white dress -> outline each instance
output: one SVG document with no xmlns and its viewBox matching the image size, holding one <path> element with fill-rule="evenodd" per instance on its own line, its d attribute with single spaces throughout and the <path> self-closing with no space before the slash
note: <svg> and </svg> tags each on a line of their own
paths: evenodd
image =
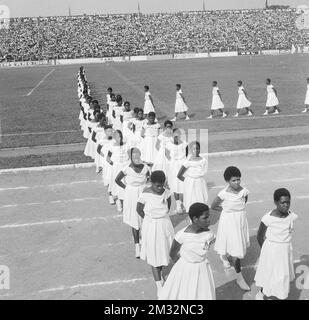
<svg viewBox="0 0 309 320">
<path fill-rule="evenodd" d="M 124 109 L 120 115 L 123 119 L 122 127 L 122 131 L 124 140 L 125 141 L 129 144 L 127 145 L 131 145 L 131 140 L 134 139 L 132 130 L 129 129 L 128 126 L 130 122 L 133 118 L 133 111 L 126 111 Z"/>
<path fill-rule="evenodd" d="M 149 91 L 147 92 L 145 92 L 145 96 L 144 109 L 144 114 L 148 114 L 150 112 L 155 112 L 155 110 L 151 100 L 150 101 L 150 97 L 151 95 Z"/>
<path fill-rule="evenodd" d="M 113 107 L 113 110 L 115 114 L 115 119 L 113 116 L 112 119 L 113 129 L 122 131 L 122 123 L 120 117 L 122 114 L 124 110 L 124 107 L 122 106 L 117 105 Z"/>
<path fill-rule="evenodd" d="M 90 157 L 94 160 L 95 159 L 96 147 L 96 142 L 94 141 L 98 124 L 97 122 L 89 122 L 88 125 L 89 128 L 91 128 L 91 132 L 88 136 L 87 142 L 84 151 L 84 155 Z M 103 127 L 102 129 L 104 130 Z"/>
<path fill-rule="evenodd" d="M 288 296 L 290 288 L 290 282 L 295 279 L 293 260 L 292 246 L 291 242 L 293 227 L 293 222 L 297 219 L 297 215 L 291 211 L 286 218 L 281 218 L 270 215 L 272 212 L 268 212 L 261 220 L 267 228 L 266 234 L 266 238 L 262 246 L 258 265 L 255 277 L 256 286 L 263 288 L 263 293 L 267 296 L 274 296 L 280 299 L 286 299 Z"/>
<path fill-rule="evenodd" d="M 213 87 L 212 96 L 212 101 L 211 110 L 216 110 L 224 108 L 224 105 L 218 93 L 219 89 L 218 87 Z"/>
<path fill-rule="evenodd" d="M 194 161 L 190 160 L 191 157 L 189 157 L 184 161 L 183 166 L 187 169 L 184 175 L 185 179 L 184 184 L 185 186 L 183 196 L 184 194 L 184 207 L 188 213 L 191 205 L 197 202 L 207 204 L 208 198 L 207 184 L 204 177 L 207 171 L 207 163 L 205 158 L 200 159 L 202 160 Z"/>
<path fill-rule="evenodd" d="M 242 85 L 240 88 L 239 86 L 238 93 L 239 95 L 237 103 L 237 109 L 247 108 L 251 106 L 251 103 L 247 98 L 243 90 L 244 90 L 244 88 Z"/>
<path fill-rule="evenodd" d="M 241 259 L 245 257 L 246 251 L 250 244 L 249 230 L 245 208 L 245 199 L 249 192 L 245 187 L 239 193 L 235 194 L 227 191 L 228 185 L 217 195 L 223 201 L 221 205 L 222 206 L 222 210 L 218 225 L 216 242 L 214 248 L 221 256 L 227 254 Z"/>
<path fill-rule="evenodd" d="M 171 192 L 166 188 L 162 195 L 155 194 L 147 192 L 143 192 L 137 201 L 145 205 L 144 210 L 145 216 L 142 223 L 141 248 L 140 257 L 143 260 L 153 267 L 168 266 L 169 262 L 169 253 L 174 237 L 174 231 L 168 212 L 168 206 L 167 199 L 171 197 Z"/>
<path fill-rule="evenodd" d="M 173 139 L 173 137 L 168 137 L 164 135 L 164 132 L 163 132 L 158 136 L 158 140 L 160 140 L 160 145 L 159 150 L 156 155 L 152 169 L 152 171 L 160 170 L 164 172 L 167 178 L 167 175 L 169 171 L 169 163 L 167 157 L 166 159 L 165 151 L 169 144 L 172 143 Z"/>
<path fill-rule="evenodd" d="M 103 157 L 103 164 L 102 177 L 103 183 L 105 187 L 109 186 L 111 180 L 112 172 L 112 167 L 106 160 L 108 153 L 111 149 L 113 145 L 115 142 L 116 141 L 112 139 L 110 140 L 106 139 L 105 141 L 101 141 L 103 142 L 101 152 L 104 156 Z"/>
<path fill-rule="evenodd" d="M 181 89 L 177 91 L 176 92 L 176 96 L 175 109 L 175 113 L 180 113 L 188 111 L 188 108 L 181 95 L 182 94 L 182 90 Z"/>
<path fill-rule="evenodd" d="M 156 123 L 153 124 L 149 124 L 145 122 L 143 128 L 145 129 L 144 138 L 140 143 L 141 157 L 142 160 L 147 163 L 154 163 L 155 158 L 157 153 L 156 144 L 158 136 L 158 131 L 160 128 L 160 124 Z"/>
<path fill-rule="evenodd" d="M 309 105 L 309 84 L 307 84 L 307 88 L 305 101 L 305 105 Z"/>
<path fill-rule="evenodd" d="M 273 85 L 271 84 L 269 85 L 267 85 L 267 96 L 266 107 L 273 107 L 279 105 L 279 101 L 273 89 Z"/>
<path fill-rule="evenodd" d="M 118 106 L 117 105 L 117 102 L 115 101 L 110 101 L 109 106 L 109 108 L 107 112 L 108 123 L 112 125 L 113 125 L 114 121 L 114 119 L 112 115 L 113 113 L 114 107 Z"/>
<path fill-rule="evenodd" d="M 170 155 L 171 159 L 169 163 L 168 180 L 169 185 L 170 189 L 173 193 L 182 194 L 183 194 L 184 190 L 184 184 L 181 180 L 177 178 L 179 171 L 183 164 L 186 159 L 186 151 L 187 143 L 185 142 L 180 143 L 182 144 L 177 145 L 171 142 L 168 146 L 169 152 L 170 150 Z"/>
<path fill-rule="evenodd" d="M 147 179 L 147 174 L 149 171 L 148 165 L 144 165 L 142 171 L 138 174 L 132 167 L 128 166 L 121 171 L 125 174 L 126 187 L 124 192 L 123 213 L 123 222 L 127 224 L 133 228 L 139 230 L 141 226 L 142 219 L 138 214 L 136 210 L 138 200 L 145 186 Z"/>
<path fill-rule="evenodd" d="M 161 292 L 159 296 L 159 300 L 216 300 L 215 285 L 211 268 L 207 256 L 210 244 L 214 239 L 214 234 L 210 231 L 205 231 L 197 234 L 185 232 L 187 227 L 178 232 L 175 237 L 175 240 L 181 245 L 180 252 L 180 257 L 170 272 Z"/>
<path fill-rule="evenodd" d="M 141 143 L 143 140 L 143 138 L 141 136 L 142 129 L 145 123 L 147 123 L 147 120 L 145 119 L 141 120 L 135 119 L 133 119 L 129 122 L 135 127 L 135 131 L 133 132 L 133 136 L 131 137 L 130 144 L 131 147 L 136 147 L 140 149 L 141 151 Z"/>
<path fill-rule="evenodd" d="M 121 146 L 117 145 L 113 145 L 110 149 L 111 154 L 112 152 L 111 160 L 113 163 L 111 171 L 111 178 L 108 191 L 111 192 L 114 197 L 116 197 L 121 200 L 124 200 L 124 191 L 121 187 L 116 184 L 115 180 L 120 171 L 130 163 L 127 146 L 125 145 Z"/>
</svg>

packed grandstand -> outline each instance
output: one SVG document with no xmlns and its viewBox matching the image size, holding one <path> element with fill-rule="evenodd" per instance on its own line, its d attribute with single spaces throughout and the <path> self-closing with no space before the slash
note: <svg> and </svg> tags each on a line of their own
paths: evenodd
<svg viewBox="0 0 309 320">
<path fill-rule="evenodd" d="M 257 10 L 226 10 L 147 14 L 92 15 L 30 18 L 14 18 L 10 20 L 9 28 L 0 30 L 0 59 L 10 61 L 20 61 L 48 59 L 69 59 L 88 57 L 105 57 L 166 54 L 197 52 L 226 51 L 237 51 L 246 50 L 253 51 L 272 49 L 290 49 L 292 45 L 305 46 L 309 44 L 309 37 L 308 30 L 299 30 L 296 22 L 300 14 L 294 9 L 267 10 L 261 9 Z"/>
</svg>

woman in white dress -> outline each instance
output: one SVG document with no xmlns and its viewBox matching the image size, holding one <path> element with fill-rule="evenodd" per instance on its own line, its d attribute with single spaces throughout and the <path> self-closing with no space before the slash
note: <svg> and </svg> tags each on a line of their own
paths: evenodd
<svg viewBox="0 0 309 320">
<path fill-rule="evenodd" d="M 118 106 L 117 105 L 116 98 L 115 94 L 111 93 L 110 96 L 110 101 L 107 107 L 107 112 L 108 124 L 109 124 L 113 125 L 114 121 L 113 114 L 114 107 Z"/>
<path fill-rule="evenodd" d="M 245 257 L 247 248 L 250 246 L 249 229 L 247 219 L 247 215 L 245 209 L 245 205 L 248 199 L 249 191 L 240 185 L 241 173 L 238 168 L 231 166 L 226 169 L 224 173 L 224 179 L 228 184 L 218 195 L 214 200 L 211 206 L 212 209 L 220 212 L 222 210 L 218 226 L 216 243 L 214 247 L 215 251 L 219 254 L 225 268 L 231 268 L 230 264 L 228 260 L 227 255 L 231 257 L 236 273 L 236 280 L 241 289 L 248 291 L 251 289 L 250 288 L 245 281 L 241 272 L 241 260 Z"/>
<path fill-rule="evenodd" d="M 160 294 L 162 287 L 162 266 L 169 266 L 169 253 L 174 237 L 174 229 L 168 214 L 171 206 L 171 194 L 169 190 L 164 188 L 165 180 L 165 174 L 161 171 L 154 171 L 151 175 L 151 186 L 145 189 L 138 200 L 137 207 L 137 211 L 143 220 L 142 225 L 141 250 L 140 258 L 145 261 L 151 266 L 153 275 L 157 288 L 157 294 Z"/>
<path fill-rule="evenodd" d="M 144 110 L 144 114 L 147 118 L 147 115 L 151 112 L 155 112 L 155 109 L 153 101 L 151 94 L 149 90 L 149 86 L 145 85 L 144 87 L 145 95 Z"/>
<path fill-rule="evenodd" d="M 185 187 L 183 196 L 184 200 L 184 206 L 187 212 L 189 212 L 189 209 L 192 204 L 198 202 L 207 204 L 208 198 L 207 184 L 205 180 L 205 175 L 207 171 L 207 164 L 206 159 L 200 156 L 200 143 L 196 141 L 190 143 L 189 148 L 190 153 L 188 157 L 184 162 L 181 167 L 178 174 L 178 179 L 184 182 Z"/>
<path fill-rule="evenodd" d="M 305 109 L 301 112 L 303 113 L 307 113 L 309 109 L 309 76 L 307 79 L 307 87 L 306 96 L 304 104 L 305 104 Z"/>
<path fill-rule="evenodd" d="M 122 131 L 124 139 L 128 145 L 131 145 L 131 141 L 133 138 L 133 133 L 131 129 L 130 131 L 129 125 L 130 121 L 134 118 L 134 114 L 133 110 L 131 110 L 130 102 L 129 101 L 125 101 L 127 102 L 124 102 L 124 108 L 120 115 L 120 121 L 122 124 Z"/>
<path fill-rule="evenodd" d="M 278 107 L 279 103 L 278 97 L 277 95 L 277 91 L 271 83 L 271 79 L 267 78 L 269 79 L 266 79 L 267 89 L 267 94 L 266 109 L 265 113 L 262 115 L 268 115 L 269 113 L 270 108 L 273 108 L 274 110 L 273 114 L 279 114 L 280 110 Z"/>
<path fill-rule="evenodd" d="M 144 119 L 144 116 L 143 109 L 139 108 L 137 112 L 137 117 L 130 120 L 128 125 L 131 130 L 133 134 L 130 141 L 130 146 L 132 147 L 136 147 L 140 149 L 141 145 L 141 143 L 143 139 L 141 135 L 144 124 L 147 122 L 147 119 Z"/>
<path fill-rule="evenodd" d="M 213 277 L 212 270 L 207 257 L 208 251 L 215 238 L 214 234 L 209 229 L 210 220 L 209 217 L 209 209 L 207 205 L 200 203 L 195 203 L 190 207 L 189 214 L 192 223 L 177 233 L 173 242 L 170 255 L 175 264 L 170 272 L 161 292 L 159 296 L 159 300 L 216 300 L 215 285 Z"/>
<path fill-rule="evenodd" d="M 223 118 L 224 118 L 228 115 L 224 112 L 224 105 L 222 101 L 222 97 L 218 87 L 218 85 L 217 81 L 213 81 L 212 86 L 213 86 L 212 95 L 212 96 L 211 115 L 207 118 L 212 120 L 214 113 L 215 110 L 219 110 L 221 113 Z"/>
<path fill-rule="evenodd" d="M 148 115 L 147 122 L 144 123 L 142 130 L 141 135 L 143 138 L 142 142 L 141 140 L 140 148 L 142 156 L 142 160 L 147 163 L 151 165 L 153 165 L 157 152 L 156 145 L 157 139 L 159 134 L 160 124 L 156 122 L 155 121 L 156 116 L 154 112 L 150 112 Z"/>
<path fill-rule="evenodd" d="M 111 147 L 107 155 L 107 162 L 112 166 L 111 173 L 111 177 L 109 185 L 108 190 L 112 195 L 116 203 L 118 212 L 121 212 L 123 207 L 124 194 L 124 190 L 116 184 L 115 180 L 121 170 L 125 167 L 130 163 L 128 152 L 128 147 L 123 141 L 123 136 L 121 130 L 116 130 L 114 133 L 114 137 L 115 143 Z"/>
<path fill-rule="evenodd" d="M 129 152 L 131 161 L 130 165 L 121 170 L 116 178 L 116 182 L 120 187 L 124 189 L 123 216 L 123 222 L 128 225 L 132 228 L 132 232 L 135 245 L 135 254 L 136 258 L 140 258 L 140 238 L 141 218 L 136 211 L 137 205 L 138 200 L 145 186 L 150 173 L 149 167 L 141 161 L 141 154 L 139 149 L 135 148 L 131 148 Z M 122 179 L 125 179 L 125 183 L 123 183 Z"/>
<path fill-rule="evenodd" d="M 182 166 L 186 159 L 187 153 L 186 155 L 187 149 L 187 142 L 181 139 L 181 131 L 176 128 L 173 131 L 173 141 L 167 145 L 167 157 L 169 161 L 168 179 L 168 183 L 171 191 L 174 195 L 176 203 L 176 213 L 179 214 L 183 213 L 183 203 L 184 183 L 178 178 L 178 174 Z"/>
<path fill-rule="evenodd" d="M 248 116 L 252 116 L 253 115 L 253 111 L 248 107 L 250 107 L 252 103 L 248 100 L 247 93 L 244 88 L 241 80 L 240 79 L 237 83 L 238 87 L 238 95 L 237 107 L 237 111 L 234 117 L 238 117 L 239 115 L 239 111 L 243 109 L 245 109 L 246 112 Z"/>
<path fill-rule="evenodd" d="M 112 113 L 112 117 L 113 129 L 122 131 L 122 123 L 120 118 L 123 111 L 124 111 L 124 107 L 123 102 L 121 95 L 117 95 L 116 98 L 116 103 L 117 103 L 113 108 Z"/>
<path fill-rule="evenodd" d="M 173 124 L 171 121 L 167 120 L 164 123 L 164 129 L 163 131 L 158 137 L 156 145 L 156 148 L 158 151 L 154 161 L 154 164 L 152 168 L 153 171 L 160 170 L 164 172 L 168 181 L 169 163 L 166 154 L 168 145 L 173 141 Z"/>
<path fill-rule="evenodd" d="M 175 112 L 175 117 L 170 121 L 176 121 L 177 119 L 177 115 L 180 113 L 184 113 L 185 117 L 186 116 L 185 120 L 189 120 L 190 119 L 187 113 L 188 109 L 186 102 L 181 89 L 181 85 L 180 84 L 176 84 L 176 93 Z"/>
<path fill-rule="evenodd" d="M 261 250 L 260 256 L 255 277 L 256 286 L 261 287 L 261 289 L 256 296 L 256 300 L 264 300 L 264 295 L 268 297 L 275 297 L 278 299 L 287 299 L 290 289 L 290 282 L 295 279 L 293 260 L 293 251 L 291 243 L 294 219 L 297 220 L 297 215 L 289 210 L 291 198 L 290 192 L 286 189 L 282 188 L 276 190 L 274 194 L 275 209 L 263 216 L 258 232 L 257 237 Z"/>
</svg>

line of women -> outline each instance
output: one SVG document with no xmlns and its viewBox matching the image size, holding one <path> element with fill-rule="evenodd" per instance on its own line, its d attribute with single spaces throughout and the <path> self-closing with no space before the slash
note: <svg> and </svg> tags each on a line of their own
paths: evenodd
<svg viewBox="0 0 309 320">
<path fill-rule="evenodd" d="M 107 188 L 111 205 L 116 202 L 118 210 L 123 212 L 123 222 L 131 226 L 135 247 L 135 256 L 147 262 L 151 267 L 159 299 L 183 300 L 216 299 L 215 287 L 210 260 L 207 253 L 213 243 L 225 269 L 235 268 L 236 282 L 243 291 L 252 290 L 242 275 L 241 261 L 245 256 L 250 245 L 246 208 L 249 192 L 245 187 L 241 186 L 241 171 L 236 167 L 227 167 L 223 175 L 226 185 L 208 207 L 208 195 L 205 177 L 207 170 L 206 159 L 200 155 L 200 144 L 196 141 L 187 144 L 179 129 L 173 129 L 172 121 L 165 121 L 163 132 L 159 133 L 160 126 L 156 121 L 155 113 L 150 111 L 145 120 L 141 109 L 131 111 L 129 102 L 121 103 L 120 96 L 115 96 L 116 104 L 111 113 L 100 112 L 96 102 L 90 96 L 83 69 L 79 71 L 78 88 L 81 104 L 80 122 L 83 133 L 87 140 L 85 153 L 93 158 L 96 164 L 97 172 L 102 174 L 104 184 Z M 287 299 L 290 288 L 290 283 L 295 277 L 293 265 L 291 239 L 294 221 L 298 216 L 290 210 L 291 195 L 288 190 L 281 188 L 274 192 L 274 208 L 263 216 L 257 236 L 261 251 L 255 279 L 256 285 L 261 288 L 255 299 L 262 299 L 273 296 L 279 299 Z M 173 195 L 176 203 L 176 213 L 188 213 L 188 224 L 175 235 L 169 214 Z M 168 276 L 164 276 L 163 269 L 172 263 L 174 264 Z M 217 235 L 208 228 L 219 220 Z M 109 104 L 115 99 L 112 95 Z M 132 116 L 124 115 L 128 111 Z"/>
</svg>

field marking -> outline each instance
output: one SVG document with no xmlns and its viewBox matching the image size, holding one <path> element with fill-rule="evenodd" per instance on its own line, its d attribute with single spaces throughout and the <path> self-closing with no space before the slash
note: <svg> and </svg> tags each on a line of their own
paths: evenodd
<svg viewBox="0 0 309 320">
<path fill-rule="evenodd" d="M 66 133 L 71 133 L 80 132 L 80 130 L 63 130 L 61 131 L 55 131 L 37 132 L 33 132 L 19 133 L 7 134 L 3 134 L 0 136 L 5 137 L 21 136 L 34 135 L 44 135 L 49 134 Z M 17 148 L 6 148 L 2 150 L 16 149 Z M 23 148 L 30 148 L 28 147 L 21 147 L 17 149 Z M 48 146 L 50 145 L 45 145 Z M 41 147 L 43 146 L 38 146 Z"/>
<path fill-rule="evenodd" d="M 66 183 L 62 183 L 42 185 L 24 186 L 13 187 L 5 188 L 0 188 L 0 192 L 3 191 L 9 191 L 13 190 L 16 191 L 21 190 L 25 190 L 39 188 L 50 188 L 66 186 L 70 186 L 76 184 L 82 184 L 99 183 L 103 183 L 103 181 L 101 180 L 85 180 L 81 181 L 75 181 Z"/>
<path fill-rule="evenodd" d="M 144 278 L 122 279 L 124 280 L 118 279 L 120 280 L 106 281 L 90 283 L 80 284 L 69 286 L 64 286 L 64 285 L 59 287 L 46 289 L 40 290 L 39 293 L 46 293 L 60 291 L 76 289 L 88 287 L 103 286 L 110 285 L 121 284 L 134 283 L 138 281 L 146 281 L 150 279 L 151 278 L 147 278 L 143 277 Z"/>
<path fill-rule="evenodd" d="M 30 96 L 34 91 L 36 89 L 45 81 L 47 77 L 55 71 L 55 69 L 52 69 L 49 73 L 45 75 L 37 85 L 26 95 L 24 96 Z"/>
</svg>

